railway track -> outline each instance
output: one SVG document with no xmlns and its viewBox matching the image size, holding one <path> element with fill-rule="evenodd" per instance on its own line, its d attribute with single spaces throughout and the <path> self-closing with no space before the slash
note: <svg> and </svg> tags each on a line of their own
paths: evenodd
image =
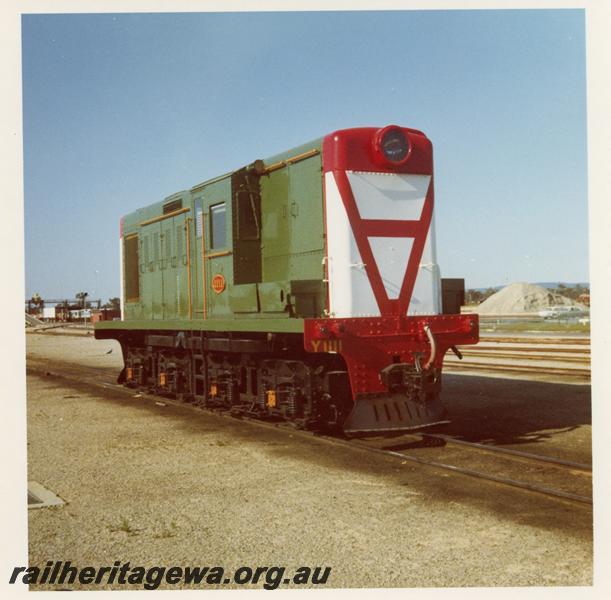
<svg viewBox="0 0 611 600">
<path fill-rule="evenodd" d="M 516 337 L 496 337 L 483 337 L 477 346 L 459 348 L 463 356 L 462 361 L 449 352 L 444 362 L 444 368 L 449 372 L 476 372 L 502 375 L 534 377 L 557 377 L 559 381 L 584 383 L 590 381 L 590 338 L 560 338 Z"/>
<path fill-rule="evenodd" d="M 517 489 L 584 506 L 592 506 L 591 479 L 591 466 L 554 457 L 529 453 L 509 448 L 471 442 L 438 433 L 408 433 L 389 438 L 349 439 L 300 430 L 289 424 L 267 422 L 241 416 L 240 419 L 254 426 L 289 432 L 294 436 L 314 437 L 326 443 L 341 445 L 398 459 L 404 464 L 411 462 L 435 469 L 485 481 L 492 485 Z M 99 369 L 44 361 L 44 366 L 33 361 L 28 370 L 30 374 L 51 376 L 81 385 L 91 386 L 133 397 L 137 394 L 140 401 L 179 406 L 198 411 L 209 412 L 233 419 L 237 417 L 228 410 L 208 409 L 178 400 L 135 391 L 114 383 L 110 373 Z"/>
<path fill-rule="evenodd" d="M 590 346 L 590 337 L 551 337 L 529 336 L 495 336 L 483 335 L 479 338 L 481 343 L 489 342 L 492 343 L 519 343 L 536 342 L 537 344 L 548 345 L 550 344 L 559 345 Z"/>
<path fill-rule="evenodd" d="M 418 434 L 403 435 L 401 441 L 395 441 L 390 445 L 379 446 L 379 441 L 351 442 L 362 448 L 386 455 L 479 479 L 490 481 L 503 486 L 517 488 L 552 497 L 592 506 L 591 481 L 592 469 L 590 465 L 548 456 L 535 454 L 507 448 L 471 442 L 446 435 L 426 433 Z M 444 456 L 445 452 L 436 452 L 433 457 L 416 453 L 416 448 L 441 448 L 458 446 L 462 452 Z M 486 455 L 491 455 L 493 460 L 481 459 Z M 478 468 L 472 468 L 475 462 Z"/>
</svg>

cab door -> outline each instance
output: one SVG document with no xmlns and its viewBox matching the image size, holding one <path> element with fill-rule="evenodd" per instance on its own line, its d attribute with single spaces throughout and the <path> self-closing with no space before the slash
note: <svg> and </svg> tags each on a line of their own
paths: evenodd
<svg viewBox="0 0 611 600">
<path fill-rule="evenodd" d="M 150 235 L 152 257 L 158 266 L 158 274 L 152 277 L 153 287 L 152 292 L 154 300 L 153 309 L 153 315 L 161 314 L 163 319 L 189 319 L 193 312 L 193 289 L 192 276 L 193 267 L 191 263 L 190 249 L 192 254 L 192 233 L 190 229 L 192 225 L 191 212 L 189 208 L 184 208 L 160 219 L 155 225 L 159 227 L 158 235 L 159 241 L 159 247 L 155 251 L 156 232 L 152 231 Z M 157 298 L 160 293 L 162 298 Z"/>
<path fill-rule="evenodd" d="M 160 221 L 161 229 L 160 237 L 161 241 L 161 248 L 160 267 L 162 278 L 163 300 L 162 304 L 163 318 L 168 319 L 176 318 L 177 314 L 176 299 L 176 274 L 178 265 L 175 238 L 175 233 L 174 218 L 168 218 Z"/>
<path fill-rule="evenodd" d="M 145 300 L 145 318 L 154 319 L 163 319 L 163 283 L 161 265 L 161 223 L 157 221 L 152 223 L 142 225 L 141 231 L 142 243 L 143 247 L 141 268 L 143 287 L 143 296 Z"/>
<path fill-rule="evenodd" d="M 175 291 L 174 298 L 174 307 L 177 319 L 187 319 L 192 317 L 192 288 L 191 275 L 189 271 L 190 263 L 189 253 L 191 244 L 191 234 L 189 227 L 191 220 L 188 216 L 188 212 L 172 217 L 172 224 L 175 237 L 176 253 L 175 259 L 172 264 L 177 264 L 171 273 L 173 277 L 173 286 Z"/>
<path fill-rule="evenodd" d="M 227 178 L 205 187 L 202 198 L 202 227 L 203 259 L 200 258 L 200 273 L 204 278 L 201 282 L 202 291 L 205 287 L 205 306 L 204 313 L 207 318 L 223 318 L 232 316 L 229 300 L 233 286 L 233 274 L 231 200 L 231 180 Z"/>
</svg>

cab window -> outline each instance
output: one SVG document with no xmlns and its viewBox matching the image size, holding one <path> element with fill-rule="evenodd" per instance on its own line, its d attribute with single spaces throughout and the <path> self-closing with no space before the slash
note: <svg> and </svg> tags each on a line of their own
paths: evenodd
<svg viewBox="0 0 611 600">
<path fill-rule="evenodd" d="M 210 245 L 211 249 L 226 248 L 226 207 L 224 202 L 210 207 Z"/>
<path fill-rule="evenodd" d="M 123 242 L 124 244 L 124 288 L 125 300 L 128 302 L 137 302 L 139 299 L 139 276 L 138 235 L 134 234 L 125 237 Z"/>
</svg>

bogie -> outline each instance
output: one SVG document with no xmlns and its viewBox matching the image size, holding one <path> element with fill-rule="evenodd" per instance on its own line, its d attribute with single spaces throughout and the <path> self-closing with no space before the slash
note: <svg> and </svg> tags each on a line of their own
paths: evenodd
<svg viewBox="0 0 611 600">
<path fill-rule="evenodd" d="M 313 356 L 302 351 L 290 352 L 296 340 L 283 339 L 282 350 L 274 350 L 274 344 L 254 339 L 238 339 L 230 337 L 191 335 L 187 332 L 183 340 L 184 348 L 169 347 L 171 337 L 176 344 L 180 334 L 149 335 L 144 339 L 165 345 L 134 345 L 128 340 L 124 341 L 125 368 L 122 376 L 126 385 L 160 395 L 178 398 L 209 408 L 224 410 L 236 415 L 245 415 L 270 420 L 291 422 L 300 427 L 315 429 L 339 428 L 351 407 L 351 394 L 348 373 L 339 356 Z M 235 351 L 205 351 L 208 347 L 242 348 L 265 345 L 265 352 L 252 353 Z M 297 354 L 299 359 L 287 358 L 287 354 Z"/>
</svg>

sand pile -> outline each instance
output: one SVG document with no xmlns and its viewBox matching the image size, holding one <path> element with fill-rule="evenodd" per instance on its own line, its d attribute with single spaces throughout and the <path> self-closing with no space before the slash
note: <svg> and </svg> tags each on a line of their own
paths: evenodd
<svg viewBox="0 0 611 600">
<path fill-rule="evenodd" d="M 502 289 L 480 304 L 476 309 L 478 313 L 487 314 L 502 314 L 528 312 L 532 313 L 551 306 L 583 306 L 568 298 L 536 285 L 525 283 L 514 283 Z"/>
</svg>

